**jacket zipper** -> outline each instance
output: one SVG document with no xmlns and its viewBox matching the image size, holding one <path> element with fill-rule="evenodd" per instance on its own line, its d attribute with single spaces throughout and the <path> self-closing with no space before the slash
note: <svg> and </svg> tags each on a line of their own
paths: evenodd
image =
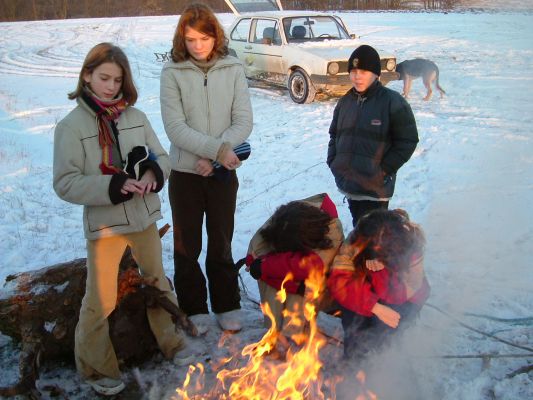
<svg viewBox="0 0 533 400">
<path fill-rule="evenodd" d="M 207 110 L 207 133 L 210 133 L 210 122 L 209 117 L 210 113 L 209 106 L 209 98 L 207 86 L 208 82 L 208 72 L 218 67 L 214 66 L 206 73 L 204 73 L 204 89 L 207 102 L 206 106 Z M 196 69 L 197 67 L 199 71 L 199 69 L 197 66 Z"/>
<path fill-rule="evenodd" d="M 208 77 L 208 72 L 204 73 L 204 88 L 206 100 L 207 116 L 207 132 L 209 135 L 210 131 L 210 120 L 209 115 L 210 117 L 209 100 L 209 94 L 207 85 Z"/>
</svg>

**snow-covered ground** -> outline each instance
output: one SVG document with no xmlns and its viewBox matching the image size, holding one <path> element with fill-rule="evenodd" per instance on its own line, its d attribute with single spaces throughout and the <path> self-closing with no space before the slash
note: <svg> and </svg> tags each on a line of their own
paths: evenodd
<svg viewBox="0 0 533 400">
<path fill-rule="evenodd" d="M 471 326 L 527 348 L 533 348 L 533 269 L 531 263 L 533 252 L 533 106 L 533 15 L 529 13 L 344 13 L 346 25 L 364 41 L 396 55 L 399 61 L 416 57 L 429 58 L 437 63 L 446 97 L 423 102 L 424 89 L 420 80 L 414 82 L 410 101 L 417 120 L 421 140 L 413 157 L 399 172 L 397 191 L 390 206 L 405 208 L 424 228 L 428 238 L 426 266 L 433 293 L 429 302 Z M 168 148 L 159 110 L 159 76 L 161 67 L 153 53 L 169 50 L 177 16 L 0 23 L 0 283 L 8 275 L 85 256 L 81 208 L 59 200 L 51 188 L 53 127 L 74 105 L 65 94 L 74 89 L 83 57 L 92 46 L 103 41 L 114 41 L 128 53 L 140 94 L 139 107 L 148 115 L 163 144 Z M 322 99 L 306 106 L 292 103 L 286 91 L 251 88 L 255 127 L 251 136 L 252 156 L 239 170 L 240 184 L 234 243 L 234 258 L 244 257 L 250 237 L 280 203 L 327 191 L 337 204 L 347 234 L 350 227 L 349 213 L 324 161 L 328 139 L 328 129 L 336 99 Z M 533 373 L 506 375 L 533 362 L 533 352 L 526 358 L 495 358 L 483 369 L 481 359 L 443 359 L 434 355 L 519 354 L 529 353 L 470 331 L 434 308 L 425 307 L 418 326 L 411 330 L 399 350 L 382 356 L 391 365 L 400 357 L 399 369 L 370 370 L 369 387 L 383 399 L 417 398 L 426 399 L 533 399 Z M 157 359 L 139 367 L 139 373 L 154 398 L 169 398 L 184 379 L 186 370 Z M 47 363 L 37 386 L 53 384 L 63 387 L 70 399 L 93 398 L 89 387 L 79 382 L 73 366 Z M 0 387 L 16 381 L 18 350 L 8 337 L 0 336 Z M 245 330 L 230 339 L 236 346 L 257 340 L 261 335 L 261 313 L 245 296 L 242 304 L 248 315 Z M 216 348 L 220 333 L 214 326 L 205 338 L 193 340 L 213 360 L 225 350 Z M 170 234 L 163 238 L 165 270 L 172 276 L 172 242 Z M 257 298 L 256 284 L 243 270 L 242 275 L 250 297 Z M 172 222 L 166 191 L 162 194 L 164 222 Z M 401 379 L 406 362 L 412 366 L 409 386 Z M 125 379 L 134 386 L 134 370 L 124 369 Z M 225 27 L 234 19 L 231 14 L 219 14 Z M 390 87 L 401 92 L 401 82 L 392 82 Z"/>
</svg>

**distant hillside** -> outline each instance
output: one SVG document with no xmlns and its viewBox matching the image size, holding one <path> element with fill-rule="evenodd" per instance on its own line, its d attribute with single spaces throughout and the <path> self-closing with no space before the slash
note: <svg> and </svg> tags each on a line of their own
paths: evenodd
<svg viewBox="0 0 533 400">
<path fill-rule="evenodd" d="M 37 20 L 43 20 L 77 18 L 90 18 L 124 16 L 161 15 L 171 15 L 180 14 L 183 9 L 192 0 L 131 0 L 125 1 L 103 0 L 0 0 L 0 21 Z M 533 9 L 532 0 L 385 0 L 282 0 L 282 4 L 285 9 L 304 9 L 336 11 L 341 10 L 414 10 L 429 9 L 433 10 L 476 9 L 482 9 L 495 10 L 499 9 L 514 10 L 520 10 Z M 224 0 L 199 0 L 203 2 L 209 4 L 215 12 L 231 12 Z"/>
<path fill-rule="evenodd" d="M 458 6 L 462 8 L 468 8 L 494 10 L 533 10 L 533 1 L 529 0 L 460 0 Z"/>
</svg>

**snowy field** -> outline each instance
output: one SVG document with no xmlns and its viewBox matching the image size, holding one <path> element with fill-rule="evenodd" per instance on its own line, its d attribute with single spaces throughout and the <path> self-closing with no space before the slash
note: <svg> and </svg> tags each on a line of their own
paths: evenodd
<svg viewBox="0 0 533 400">
<path fill-rule="evenodd" d="M 533 15 L 524 13 L 347 13 L 342 15 L 351 31 L 363 41 L 396 55 L 398 61 L 418 57 L 433 59 L 440 68 L 440 82 L 448 96 L 423 102 L 425 92 L 420 79 L 414 82 L 410 101 L 418 123 L 421 141 L 413 157 L 399 172 L 397 190 L 390 207 L 406 209 L 425 229 L 428 240 L 426 263 L 432 294 L 428 302 L 470 326 L 522 346 L 522 350 L 469 330 L 434 308 L 425 307 L 418 325 L 410 331 L 398 350 L 382 355 L 380 360 L 398 367 L 369 371 L 369 387 L 383 399 L 533 399 L 533 372 L 512 374 L 533 361 L 533 339 L 533 105 Z M 166 149 L 169 145 L 161 122 L 159 103 L 159 78 L 161 67 L 153 53 L 169 50 L 177 17 L 155 17 L 0 23 L 0 283 L 9 275 L 85 256 L 81 208 L 59 200 L 52 189 L 52 154 L 54 125 L 76 105 L 66 97 L 75 87 L 80 66 L 88 50 L 101 41 L 111 41 L 121 46 L 129 56 L 140 95 L 139 108 L 146 112 Z M 295 105 L 284 90 L 271 90 L 251 87 L 255 126 L 251 137 L 252 155 L 238 171 L 240 183 L 233 250 L 235 259 L 244 257 L 250 236 L 281 203 L 327 191 L 337 204 L 347 234 L 351 224 L 348 210 L 325 163 L 329 125 L 337 98 L 325 98 L 308 105 Z M 187 372 L 157 358 L 139 367 L 139 374 L 124 368 L 124 379 L 134 387 L 134 375 L 140 376 L 152 398 L 170 398 Z M 71 400 L 95 398 L 87 385 L 80 383 L 72 364 L 46 363 L 37 386 L 59 385 Z M 255 304 L 244 296 L 243 305 L 248 317 L 244 331 L 230 339 L 234 345 L 250 343 L 262 336 L 261 315 Z M 0 336 L 1 387 L 16 381 L 18 350 L 8 337 Z M 215 359 L 223 350 L 216 347 L 221 332 L 214 326 L 205 338 L 192 341 L 202 348 L 205 357 Z M 442 358 L 433 356 L 490 354 L 531 354 L 527 357 L 494 358 L 485 366 L 479 358 Z M 171 234 L 163 238 L 165 270 L 173 275 Z M 258 298 L 255 282 L 242 270 L 245 285 L 251 298 Z M 162 193 L 164 221 L 172 224 L 166 191 Z M 220 13 L 222 24 L 229 26 L 234 16 Z M 389 87 L 401 91 L 402 82 L 395 81 Z M 408 384 L 403 378 L 404 369 L 410 369 Z"/>
</svg>

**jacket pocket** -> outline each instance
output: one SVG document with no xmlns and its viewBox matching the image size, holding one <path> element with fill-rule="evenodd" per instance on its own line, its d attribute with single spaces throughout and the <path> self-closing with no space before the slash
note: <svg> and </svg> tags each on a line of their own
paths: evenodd
<svg viewBox="0 0 533 400">
<path fill-rule="evenodd" d="M 102 206 L 91 206 L 87 207 L 87 217 L 88 227 L 90 232 L 97 232 L 102 230 L 119 226 L 125 226 L 130 224 L 126 210 L 126 203 L 121 203 L 116 205 Z"/>
<path fill-rule="evenodd" d="M 161 205 L 159 197 L 156 193 L 150 193 L 143 196 L 144 206 L 148 216 L 151 216 L 156 213 L 160 212 L 161 209 Z"/>
</svg>

